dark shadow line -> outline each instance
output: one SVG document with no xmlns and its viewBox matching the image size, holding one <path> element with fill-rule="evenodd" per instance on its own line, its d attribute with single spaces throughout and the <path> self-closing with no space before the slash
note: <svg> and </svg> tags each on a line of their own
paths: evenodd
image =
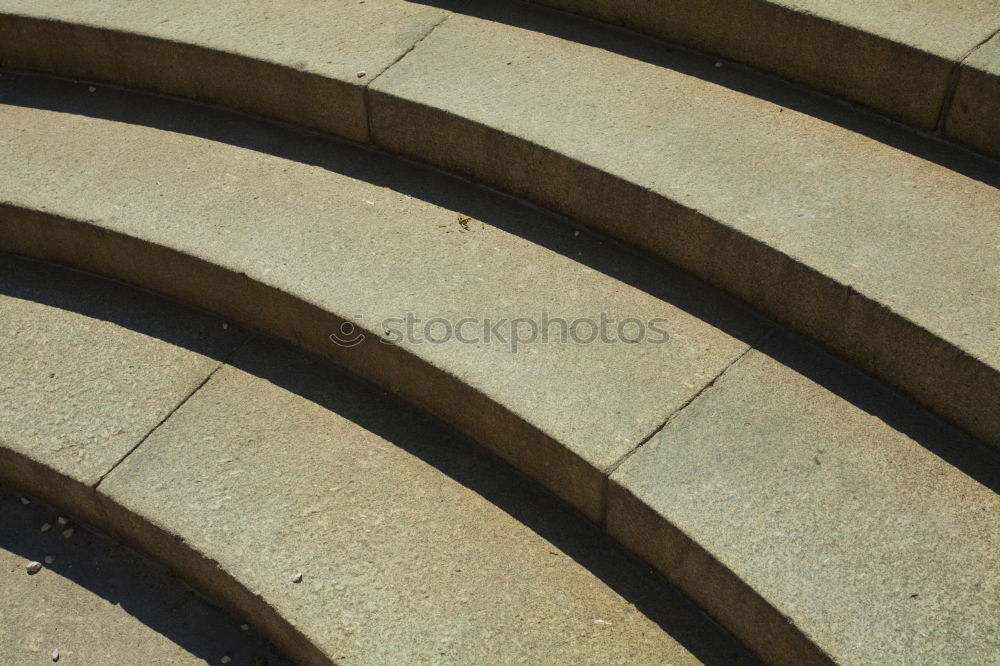
<svg viewBox="0 0 1000 666">
<path fill-rule="evenodd" d="M 1000 188 L 1000 163 L 974 151 L 940 137 L 891 120 L 875 112 L 749 66 L 731 62 L 721 69 L 714 65 L 721 59 L 684 46 L 590 18 L 520 0 L 484 0 L 468 3 L 449 0 L 407 0 L 413 3 L 422 4 L 604 50 L 698 79 L 802 113 L 939 165 L 996 188 Z"/>
<path fill-rule="evenodd" d="M 437 170 L 346 141 L 238 113 L 132 91 L 102 87 L 90 94 L 88 85 L 47 77 L 5 74 L 0 80 L 0 103 L 132 124 L 193 136 L 310 165 L 396 191 L 472 217 L 569 258 L 668 303 L 753 346 L 764 329 L 775 326 L 736 299 L 677 268 L 587 230 L 505 195 Z M 982 444 L 943 424 L 952 440 L 968 442 L 960 446 L 945 445 L 935 428 L 914 425 L 913 418 L 902 418 L 869 393 L 853 391 L 829 373 L 813 372 L 804 364 L 802 373 L 905 434 L 987 486 L 996 489 L 996 464 L 976 451 L 986 451 Z M 942 423 L 903 398 L 902 403 L 937 423 Z M 142 327 L 142 321 L 134 319 L 122 325 Z M 858 376 L 885 387 L 854 369 Z M 546 215 L 552 223 L 538 224 Z M 198 351 L 213 356 L 211 348 Z M 92 310 L 91 316 L 109 316 Z M 799 362 L 790 356 L 787 365 Z M 551 15 L 555 10 L 538 9 Z M 843 368 L 852 367 L 838 360 Z"/>
<path fill-rule="evenodd" d="M 756 662 L 734 638 L 708 618 L 693 602 L 632 556 L 574 510 L 503 461 L 428 414 L 335 367 L 312 358 L 279 341 L 256 335 L 229 360 L 229 365 L 282 388 L 339 415 L 425 462 L 507 513 L 585 568 L 708 666 Z M 157 339 L 164 318 L 177 323 L 180 331 L 190 330 L 188 341 L 183 334 L 172 333 L 167 336 L 173 345 L 203 348 L 196 339 L 201 322 L 207 320 L 213 330 L 221 329 L 221 322 L 166 299 L 93 276 L 0 253 L 0 293 L 49 305 L 71 312 L 115 322 Z M 120 602 L 146 624 L 190 650 L 198 647 L 172 624 L 172 618 L 143 609 L 142 590 L 112 592 L 100 582 L 83 576 L 77 582 L 112 602 Z M 168 315 L 155 317 L 160 324 L 141 321 L 142 317 L 161 309 Z"/>
<path fill-rule="evenodd" d="M 56 522 L 57 511 L 34 501 L 29 506 L 20 506 L 11 492 L 0 486 L 0 505 L 11 505 L 5 510 L 0 510 L 0 548 L 29 561 L 42 561 L 46 555 L 55 555 L 55 562 L 45 565 L 46 573 L 60 576 L 123 610 L 137 620 L 192 655 L 209 663 L 218 663 L 222 656 L 228 655 L 237 663 L 291 664 L 278 655 L 277 650 L 257 635 L 241 631 L 238 626 L 241 621 L 207 601 L 161 566 L 85 526 L 74 525 L 76 533 L 71 540 L 62 539 L 62 528 Z M 73 636 L 53 637 L 53 647 L 61 647 L 64 654 L 73 648 Z M 33 618 L 4 617 L 4 623 L 14 626 Z M 40 534 L 39 527 L 44 521 L 54 525 L 50 532 Z M 4 575 L 27 575 L 24 568 Z M 63 606 L 63 600 L 56 599 L 49 602 Z M 74 609 L 68 606 L 63 612 L 71 613 Z"/>
</svg>

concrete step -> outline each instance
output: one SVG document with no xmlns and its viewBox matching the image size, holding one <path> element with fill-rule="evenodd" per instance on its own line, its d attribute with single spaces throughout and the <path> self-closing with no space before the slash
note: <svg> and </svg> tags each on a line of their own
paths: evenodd
<svg viewBox="0 0 1000 666">
<path fill-rule="evenodd" d="M 708 286 L 493 192 L 364 149 L 229 114 L 129 93 L 21 78 L 0 111 L 5 172 L 1 241 L 6 249 L 92 271 L 168 294 L 290 341 L 424 408 L 505 458 L 637 551 L 771 663 L 942 662 L 959 655 L 974 662 L 995 653 L 997 542 L 996 456 L 846 365 L 793 338 Z M 293 546 L 313 515 L 299 515 L 292 534 L 281 531 L 284 518 L 317 497 L 352 497 L 348 483 L 326 479 L 378 477 L 380 466 L 352 447 L 347 463 L 320 457 L 325 429 L 276 421 L 300 413 L 284 392 L 263 388 L 246 376 L 280 377 L 291 361 L 221 363 L 245 339 L 235 328 L 182 322 L 156 309 L 172 339 L 195 334 L 200 354 L 174 360 L 176 343 L 130 354 L 91 343 L 80 376 L 104 377 L 101 391 L 65 379 L 41 360 L 61 349 L 79 353 L 78 339 L 37 348 L 38 315 L 19 300 L 0 309 L 6 327 L 4 355 L 28 360 L 33 373 L 5 398 L 9 425 L 2 468 L 20 483 L 76 503 L 78 514 L 111 525 L 121 536 L 184 566 L 196 583 L 245 612 L 271 617 L 268 636 L 284 647 L 311 645 L 285 609 L 303 601 L 284 586 Z M 667 340 L 521 340 L 518 345 L 483 334 L 422 343 L 396 330 L 408 314 L 444 322 L 551 318 L 663 321 Z M 190 517 L 202 505 L 222 511 L 258 504 L 269 512 L 247 535 L 223 518 L 214 522 Z M 124 402 L 122 419 L 104 418 L 92 451 L 78 435 L 89 421 L 63 410 L 114 414 L 121 399 L 87 405 L 125 391 L 140 396 Z M 656 456 L 674 435 L 714 454 L 674 469 Z M 284 534 L 262 561 L 262 577 L 238 583 L 220 574 L 258 550 Z M 156 391 L 134 390 L 131 377 L 110 377 L 115 368 L 168 369 Z M 678 482 L 674 473 L 720 489 L 720 510 Z M 251 502 L 252 486 L 279 481 L 302 488 Z M 904 588 L 925 602 L 879 605 Z M 931 570 L 935 585 L 912 591 L 914 574 Z M 422 522 L 405 508 L 416 501 L 394 495 L 408 525 Z M 308 444 L 308 454 L 279 443 L 290 433 Z M 255 591 L 273 591 L 276 611 L 256 600 Z M 324 586 L 349 576 L 322 568 Z M 217 542 L 238 543 L 237 553 L 215 551 Z M 142 396 L 162 396 L 164 404 L 142 405 Z M 69 398 L 47 399 L 46 392 L 68 391 Z M 246 449 L 248 466 L 231 467 Z"/>
<path fill-rule="evenodd" d="M 992 47 L 984 46 L 1000 32 L 1000 12 L 993 0 L 977 0 L 960 4 L 937 0 L 915 3 L 898 0 L 852 3 L 823 0 L 760 0 L 707 3 L 691 0 L 654 3 L 635 0 L 531 0 L 541 4 L 618 25 L 762 69 L 874 109 L 890 117 L 928 131 L 941 131 L 979 150 L 1000 156 L 1000 119 L 985 103 L 997 98 L 1000 59 L 985 57 Z M 988 61 L 992 78 L 971 75 Z"/>
<path fill-rule="evenodd" d="M 268 339 L 250 339 L 241 329 L 159 298 L 91 277 L 3 256 L 0 304 L 0 404 L 6 417 L 0 421 L 0 478 L 75 515 L 86 515 L 102 529 L 164 564 L 280 646 L 299 663 L 386 664 L 461 663 L 756 664 L 736 641 L 582 518 L 472 443 L 425 415 L 372 387 Z M 36 606 L 17 599 L 0 632 L 33 626 L 8 647 L 60 648 L 67 664 L 97 653 L 105 657 L 85 663 L 183 663 L 182 659 L 138 659 L 162 645 L 90 645 L 100 628 L 69 636 L 65 625 L 37 625 Z M 71 614 L 79 596 L 57 576 L 85 558 L 79 535 L 64 541 L 61 526 L 37 536 L 39 516 L 30 521 L 32 545 L 19 551 L 14 575 L 36 593 L 49 584 L 45 604 Z M 169 634 L 202 618 L 201 606 L 174 598 L 157 586 L 122 608 L 102 605 L 103 630 L 127 641 L 132 624 L 118 617 L 127 610 L 155 628 L 158 605 L 174 605 Z M 233 636 L 220 634 L 214 643 L 197 645 L 197 655 L 217 664 L 223 654 L 250 665 L 249 652 L 228 651 Z M 57 562 L 29 579 L 22 560 L 53 552 Z M 99 594 L 115 596 L 113 583 L 100 579 Z"/>
<path fill-rule="evenodd" d="M 0 625 L 0 660 L 12 666 L 52 663 L 55 650 L 60 664 L 220 664 L 225 657 L 234 665 L 279 666 L 291 664 L 265 643 L 241 620 L 228 616 L 195 595 L 193 591 L 162 569 L 71 521 L 61 526 L 58 512 L 33 501 L 23 506 L 25 499 L 0 488 L 0 612 L 5 620 Z M 44 566 L 37 572 L 29 575 L 26 566 L 36 561 Z M 74 531 L 68 539 L 63 536 L 70 528 Z"/>
<path fill-rule="evenodd" d="M 176 19 L 164 7 L 122 2 L 5 2 L 0 26 L 0 60 L 4 65 L 108 82 L 224 105 L 333 133 L 474 178 L 552 209 L 681 266 L 837 352 L 977 437 L 1000 448 L 999 226 L 995 225 L 1000 171 L 995 163 L 738 66 L 715 67 L 715 60 L 549 10 L 510 2 L 406 2 L 332 3 L 308 10 L 259 2 L 223 2 L 199 15 Z M 957 135 L 968 118 L 990 118 L 992 41 L 973 53 L 957 78 L 956 109 L 947 120 Z M 940 34 L 946 58 L 969 39 L 989 36 L 983 5 L 973 3 Z M 899 23 L 903 35 L 941 9 L 934 5 Z M 881 3 L 870 16 L 890 16 Z"/>
</svg>

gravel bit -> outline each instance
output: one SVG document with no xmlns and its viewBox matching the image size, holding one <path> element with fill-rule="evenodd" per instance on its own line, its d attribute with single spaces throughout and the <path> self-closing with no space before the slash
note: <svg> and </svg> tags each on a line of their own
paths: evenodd
<svg viewBox="0 0 1000 666">
<path fill-rule="evenodd" d="M 232 659 L 228 656 L 223 656 L 221 659 L 221 663 L 226 664 L 227 664 L 231 663 Z"/>
<path fill-rule="evenodd" d="M 34 575 L 42 569 L 42 563 L 35 561 L 31 561 L 26 566 L 26 570 L 29 575 Z"/>
<path fill-rule="evenodd" d="M 303 576 L 301 573 L 296 573 L 292 579 L 292 582 L 297 583 L 301 583 Z"/>
<path fill-rule="evenodd" d="M 23 495 L 20 499 L 21 504 L 24 505 L 30 505 L 32 501 L 28 498 L 24 496 Z"/>
<path fill-rule="evenodd" d="M 68 539 L 69 539 L 73 536 L 75 529 L 71 527 L 63 531 L 62 534 L 63 538 Z"/>
<path fill-rule="evenodd" d="M 240 629 L 243 631 L 249 631 L 250 627 L 249 624 L 248 624 L 245 623 L 240 625 Z"/>
<path fill-rule="evenodd" d="M 362 78 L 366 76 L 366 71 L 358 71 L 357 73 L 357 77 L 360 78 Z"/>
<path fill-rule="evenodd" d="M 49 531 L 52 527 L 51 523 L 45 522 L 41 527 L 39 531 L 43 533 Z"/>
<path fill-rule="evenodd" d="M 51 658 L 53 662 L 57 662 L 59 660 L 60 654 L 58 649 L 54 649 L 51 654 Z"/>
<path fill-rule="evenodd" d="M 61 525 L 67 525 L 69 521 L 67 517 L 63 516 L 59 516 L 57 519 L 58 524 Z"/>
<path fill-rule="evenodd" d="M 50 565 L 54 563 L 56 559 L 57 558 L 53 555 L 46 555 L 43 561 L 46 565 Z"/>
</svg>

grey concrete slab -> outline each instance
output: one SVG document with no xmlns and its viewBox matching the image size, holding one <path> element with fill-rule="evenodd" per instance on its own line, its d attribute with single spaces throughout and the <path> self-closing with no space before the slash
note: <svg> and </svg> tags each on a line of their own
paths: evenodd
<svg viewBox="0 0 1000 666">
<path fill-rule="evenodd" d="M 1000 463 L 995 454 L 964 440 L 964 436 L 916 409 L 890 391 L 797 339 L 781 335 L 743 358 L 614 473 L 609 494 L 608 532 L 651 562 L 769 660 L 778 663 L 822 663 L 826 657 L 843 664 L 890 664 L 996 663 L 1000 642 L 996 629 L 1000 608 Z"/>
<path fill-rule="evenodd" d="M 946 132 L 949 137 L 966 143 L 996 157 L 1000 157 L 1000 110 L 1000 33 L 974 51 L 963 61 L 952 103 L 949 109 L 946 125 Z"/>
<path fill-rule="evenodd" d="M 843 2 L 839 0 L 729 0 L 707 3 L 697 0 L 650 2 L 634 0 L 533 0 L 538 3 L 620 25 L 730 59 L 749 64 L 876 109 L 889 116 L 924 129 L 935 129 L 945 99 L 952 66 L 1000 26 L 1000 15 L 993 0 L 956 3 L 945 0 L 879 0 L 875 2 Z"/>
<path fill-rule="evenodd" d="M 314 2 L 303 0 L 275 3 L 253 0 L 228 0 L 203 4 L 185 11 L 168 3 L 115 1 L 4 0 L 0 5 L 0 66 L 52 73 L 67 77 L 107 82 L 218 104 L 336 133 L 361 142 L 368 139 L 363 86 L 399 58 L 448 13 L 444 10 L 402 0 L 372 0 L 368 2 Z"/>
<path fill-rule="evenodd" d="M 10 87 L 1 110 L 0 168 L 10 175 L 0 185 L 0 199 L 6 202 L 0 243 L 9 250 L 99 272 L 165 293 L 276 335 L 386 387 L 447 420 L 545 484 L 596 521 L 600 519 L 605 472 L 772 326 L 733 301 L 675 269 L 659 266 L 516 201 L 382 155 L 229 114 L 119 92 L 55 83 L 30 85 Z M 635 317 L 647 330 L 640 343 L 628 343 L 611 327 L 607 342 L 583 343 L 596 332 L 588 323 L 563 340 L 560 325 L 552 326 L 548 343 L 539 338 L 516 349 L 510 342 L 512 319 L 584 319 L 599 323 L 603 312 L 618 322 Z M 353 348 L 332 342 L 345 320 L 354 320 L 366 338 Z M 449 321 L 454 335 L 439 344 L 428 343 L 426 323 L 436 317 Z M 408 312 L 421 319 L 413 338 L 391 345 L 383 322 L 403 336 Z M 462 318 L 475 318 L 460 341 L 454 330 Z M 656 318 L 668 338 L 652 334 Z M 430 335 L 444 336 L 440 322 Z"/>
<path fill-rule="evenodd" d="M 245 340 L 245 332 L 221 329 L 219 320 L 183 309 L 174 303 L 77 273 L 56 269 L 7 255 L 0 255 L 0 417 L 0 481 L 49 499 L 71 495 L 76 513 L 99 523 L 89 490 L 210 375 L 235 346 Z"/>
<path fill-rule="evenodd" d="M 431 419 L 372 388 L 281 346 L 253 342 L 211 380 L 99 486 L 115 525 L 134 542 L 181 568 L 202 590 L 241 585 L 241 593 L 225 593 L 275 635 L 293 629 L 271 626 L 279 617 L 318 649 L 311 654 L 292 638 L 286 649 L 304 664 L 329 660 L 349 664 L 496 663 L 633 664 L 746 663 L 750 657 L 688 602 L 610 545 L 593 527 L 496 460 Z"/>
<path fill-rule="evenodd" d="M 234 665 L 290 665 L 254 632 L 241 630 L 242 620 L 222 614 L 165 571 L 72 522 L 75 532 L 71 539 L 64 539 L 55 511 L 36 502 L 23 506 L 18 496 L 0 488 L 0 617 L 0 661 L 11 666 L 52 663 L 52 651 L 59 650 L 59 664 L 218 664 L 227 656 Z M 55 558 L 34 575 L 28 575 L 24 564 L 33 561 L 44 562 L 47 557 Z M 40 526 L 48 522 L 55 527 L 41 533 Z"/>
<path fill-rule="evenodd" d="M 762 79 L 746 93 L 740 91 L 742 76 L 714 68 L 712 61 L 677 52 L 665 53 L 661 44 L 625 34 L 614 37 L 602 27 L 552 12 L 506 3 L 483 3 L 448 18 L 407 56 L 371 85 L 373 136 L 379 146 L 479 179 L 561 212 L 676 263 L 740 296 L 790 327 L 824 343 L 980 437 L 1000 447 L 1000 335 L 1000 227 L 995 223 L 1000 201 L 996 164 L 985 160 L 965 169 L 913 144 L 894 146 L 891 128 L 872 125 L 863 132 L 823 121 L 822 104 L 801 102 L 796 110 L 782 102 L 790 95 Z"/>
</svg>

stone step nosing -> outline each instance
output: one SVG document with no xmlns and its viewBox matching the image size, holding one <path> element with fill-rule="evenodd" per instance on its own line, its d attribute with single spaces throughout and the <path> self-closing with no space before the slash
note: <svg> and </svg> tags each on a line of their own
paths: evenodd
<svg viewBox="0 0 1000 666">
<path fill-rule="evenodd" d="M 0 12 L 0 66 L 109 82 L 250 112 L 360 142 L 372 141 L 377 148 L 466 176 L 585 223 L 595 229 L 677 265 L 735 295 L 789 327 L 817 341 L 911 397 L 935 413 L 1000 450 L 1000 414 L 989 397 L 1000 392 L 1000 371 L 872 299 L 718 220 L 597 167 L 441 109 L 425 107 L 368 84 L 372 77 L 353 84 L 241 55 L 155 37 Z M 549 184 L 511 182 L 509 172 L 499 173 L 476 155 L 443 155 L 439 149 L 444 135 L 468 136 L 514 156 L 507 161 L 525 165 L 544 163 L 550 176 L 575 188 L 553 197 Z M 103 46 L 117 54 L 113 70 L 89 51 L 64 46 L 109 39 Z M 672 219 L 672 227 L 651 235 L 642 228 L 649 218 Z M 157 65 L 164 60 L 198 63 L 177 71 Z M 613 215 L 601 208 L 610 199 L 621 204 Z M 445 19 L 441 20 L 411 46 L 410 54 Z M 251 88 L 237 82 L 252 80 L 260 84 Z M 405 60 L 400 56 L 380 76 Z M 294 109 L 286 106 L 289 99 L 300 100 Z M 882 333 L 877 340 L 869 336 L 872 329 Z M 128 73 L 118 70 L 119 63 L 127 63 Z"/>
</svg>

